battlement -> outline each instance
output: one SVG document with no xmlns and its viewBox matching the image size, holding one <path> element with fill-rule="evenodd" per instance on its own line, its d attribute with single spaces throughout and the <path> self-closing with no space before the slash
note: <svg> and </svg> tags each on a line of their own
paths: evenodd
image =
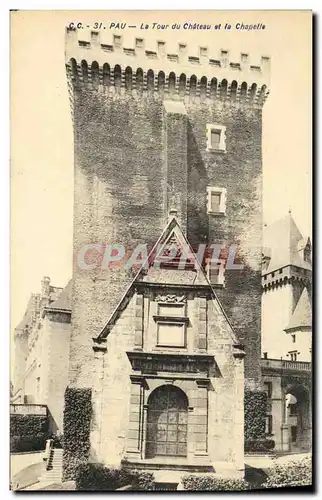
<svg viewBox="0 0 322 500">
<path fill-rule="evenodd" d="M 87 86 L 107 88 L 112 92 L 135 91 L 140 95 L 145 92 L 150 95 L 164 95 L 173 99 L 193 96 L 243 102 L 261 108 L 269 92 L 270 74 L 270 57 L 262 56 L 259 61 L 253 61 L 248 53 L 241 53 L 238 61 L 229 59 L 229 50 L 221 49 L 211 54 L 208 47 L 200 46 L 197 53 L 189 51 L 187 44 L 179 43 L 175 52 L 171 46 L 171 54 L 167 49 L 167 42 L 156 40 L 153 46 L 148 46 L 143 38 L 136 38 L 126 47 L 122 35 L 95 31 L 78 31 L 74 29 L 66 28 L 66 39 L 65 54 L 68 79 L 75 86 Z"/>
</svg>

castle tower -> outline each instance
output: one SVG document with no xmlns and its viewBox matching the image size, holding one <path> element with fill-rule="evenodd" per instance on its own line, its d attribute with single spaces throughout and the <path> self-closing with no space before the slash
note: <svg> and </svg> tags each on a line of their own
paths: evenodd
<svg viewBox="0 0 322 500">
<path fill-rule="evenodd" d="M 309 238 L 304 238 L 296 225 L 290 212 L 286 217 L 265 228 L 263 235 L 262 304 L 262 351 L 267 358 L 298 360 L 308 361 L 309 347 L 312 337 L 304 332 L 307 328 L 311 329 L 310 324 L 311 307 L 310 303 L 312 274 L 311 259 L 311 243 Z M 301 348 L 297 349 L 297 342 L 300 342 Z M 295 333 L 298 328 L 298 335 Z M 301 326 L 304 330 L 302 333 Z"/>
<path fill-rule="evenodd" d="M 179 44 L 176 54 L 168 53 L 166 43 L 159 41 L 150 48 L 141 37 L 134 40 L 131 46 L 123 46 L 122 35 L 104 33 L 92 32 L 87 35 L 67 28 L 66 39 L 66 64 L 73 114 L 75 159 L 74 244 L 74 292 L 71 381 L 87 380 L 90 373 L 91 339 L 103 326 L 104 319 L 112 313 L 133 276 L 120 268 L 102 270 L 100 265 L 93 265 L 91 270 L 80 268 L 77 258 L 88 243 L 124 245 L 128 252 L 141 243 L 153 245 L 162 231 L 170 209 L 174 203 L 180 223 L 194 249 L 202 244 L 237 245 L 239 263 L 244 266 L 241 271 L 226 269 L 224 289 L 219 285 L 218 294 L 233 325 L 246 350 L 245 369 L 246 379 L 252 387 L 260 385 L 260 307 L 262 200 L 262 108 L 268 93 L 270 60 L 266 56 L 255 62 L 250 54 L 242 53 L 239 61 L 231 61 L 227 50 L 210 51 L 207 47 L 201 47 L 198 56 L 191 55 L 187 45 Z M 101 254 L 99 248 L 92 250 L 92 258 L 97 261 Z"/>
<path fill-rule="evenodd" d="M 87 35 L 66 29 L 66 63 L 74 130 L 75 165 L 73 298 L 70 361 L 70 389 L 79 395 L 85 390 L 91 391 L 94 419 L 91 428 L 91 451 L 97 459 L 117 466 L 120 456 L 137 466 L 156 452 L 165 455 L 172 444 L 158 443 L 145 427 L 147 421 L 153 428 L 153 409 L 163 397 L 177 401 L 179 413 L 189 411 L 184 417 L 192 441 L 176 447 L 175 455 L 183 453 L 192 466 L 208 467 L 215 462 L 226 464 L 231 460 L 235 471 L 243 470 L 244 416 L 243 388 L 258 392 L 261 388 L 260 352 L 262 213 L 262 108 L 268 93 L 270 60 L 265 56 L 255 62 L 250 54 L 242 53 L 238 61 L 230 60 L 228 51 L 200 47 L 198 54 L 181 42 L 170 54 L 164 41 L 147 47 L 144 39 L 136 38 L 131 45 L 124 45 L 122 35 L 92 32 Z M 206 259 L 199 255 L 200 268 L 174 271 L 166 266 L 158 271 L 140 269 L 139 273 L 126 263 L 133 250 L 147 246 L 147 263 L 159 242 L 198 250 L 199 246 L 221 245 L 219 256 L 222 268 L 214 270 Z M 69 391 L 66 395 L 66 439 L 71 436 L 74 397 Z M 165 378 L 174 389 L 158 385 Z M 67 461 L 75 456 L 69 447 Z M 198 370 L 205 374 L 199 381 Z"/>
</svg>

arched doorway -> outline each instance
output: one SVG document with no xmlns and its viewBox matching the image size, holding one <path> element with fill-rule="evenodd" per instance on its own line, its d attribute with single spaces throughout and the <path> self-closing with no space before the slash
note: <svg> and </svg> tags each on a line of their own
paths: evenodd
<svg viewBox="0 0 322 500">
<path fill-rule="evenodd" d="M 188 402 L 187 397 L 183 391 L 175 386 L 165 385 L 154 390 L 150 396 L 148 401 L 147 422 L 146 447 L 146 458 L 153 458 L 157 456 L 187 456 L 188 406 Z"/>
<path fill-rule="evenodd" d="M 311 451 L 311 422 L 310 399 L 307 388 L 300 384 L 290 384 L 286 387 L 285 394 L 285 421 L 288 425 L 289 429 L 289 447 L 291 452 L 296 452 Z"/>
</svg>

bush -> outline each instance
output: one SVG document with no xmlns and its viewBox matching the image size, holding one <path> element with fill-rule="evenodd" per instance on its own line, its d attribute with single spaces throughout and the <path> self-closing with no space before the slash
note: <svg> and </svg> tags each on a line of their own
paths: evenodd
<svg viewBox="0 0 322 500">
<path fill-rule="evenodd" d="M 86 464 L 89 458 L 90 446 L 90 429 L 92 413 L 91 394 L 91 389 L 86 388 L 82 389 L 77 389 L 68 387 L 65 392 L 64 423 L 64 434 L 63 443 L 64 447 L 63 462 L 63 481 L 75 480 L 76 470 L 80 464 Z"/>
<path fill-rule="evenodd" d="M 265 439 L 265 425 L 267 402 L 267 394 L 263 391 L 245 391 L 244 400 L 245 428 L 245 439 L 246 441 L 250 440 Z"/>
<path fill-rule="evenodd" d="M 222 478 L 210 475 L 184 475 L 181 480 L 185 490 L 212 491 L 236 491 L 247 490 L 249 489 L 249 485 L 244 479 Z"/>
<path fill-rule="evenodd" d="M 23 452 L 40 451 L 45 449 L 46 440 L 46 436 L 42 434 L 38 434 L 31 436 L 10 436 L 10 452 Z"/>
<path fill-rule="evenodd" d="M 132 471 L 121 469 L 110 469 L 101 464 L 91 463 L 79 465 L 76 474 L 76 490 L 85 491 L 114 491 L 118 488 L 128 485 L 132 485 L 133 490 L 139 491 L 144 490 L 152 490 L 154 487 L 154 478 L 153 474 L 145 472 Z"/>
<path fill-rule="evenodd" d="M 312 461 L 311 457 L 307 457 L 301 460 L 290 462 L 286 464 L 276 464 L 272 467 L 266 470 L 267 478 L 261 487 L 266 488 L 292 487 L 299 486 L 307 486 L 312 485 Z"/>
<path fill-rule="evenodd" d="M 254 452 L 263 452 L 271 450 L 275 447 L 275 441 L 271 439 L 266 439 L 260 438 L 262 439 L 251 439 L 245 440 L 245 442 L 244 446 L 245 452 L 253 451 Z"/>
<path fill-rule="evenodd" d="M 48 436 L 48 420 L 46 415 L 28 415 L 12 414 L 10 417 L 10 452 L 23 452 L 43 450 L 45 447 L 45 442 Z"/>
</svg>

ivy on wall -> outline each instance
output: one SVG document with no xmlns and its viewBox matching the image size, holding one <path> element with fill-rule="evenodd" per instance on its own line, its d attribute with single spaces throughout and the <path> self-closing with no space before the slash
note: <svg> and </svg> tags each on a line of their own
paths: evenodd
<svg viewBox="0 0 322 500">
<path fill-rule="evenodd" d="M 12 414 L 10 417 L 10 452 L 23 452 L 43 450 L 45 449 L 45 443 L 48 436 L 48 417 L 45 415 L 30 415 Z"/>
<path fill-rule="evenodd" d="M 81 389 L 70 388 L 68 387 L 65 392 L 64 423 L 64 434 L 63 475 L 63 481 L 76 479 L 76 471 L 80 464 L 87 463 L 89 457 L 90 447 L 90 429 L 92 414 L 91 389 L 87 388 Z"/>
<path fill-rule="evenodd" d="M 270 450 L 275 447 L 275 441 L 266 439 L 265 432 L 265 426 L 267 403 L 267 396 L 265 391 L 245 391 L 244 396 L 244 412 L 245 422 L 244 420 L 245 451 L 251 451 L 258 452 Z"/>
</svg>

